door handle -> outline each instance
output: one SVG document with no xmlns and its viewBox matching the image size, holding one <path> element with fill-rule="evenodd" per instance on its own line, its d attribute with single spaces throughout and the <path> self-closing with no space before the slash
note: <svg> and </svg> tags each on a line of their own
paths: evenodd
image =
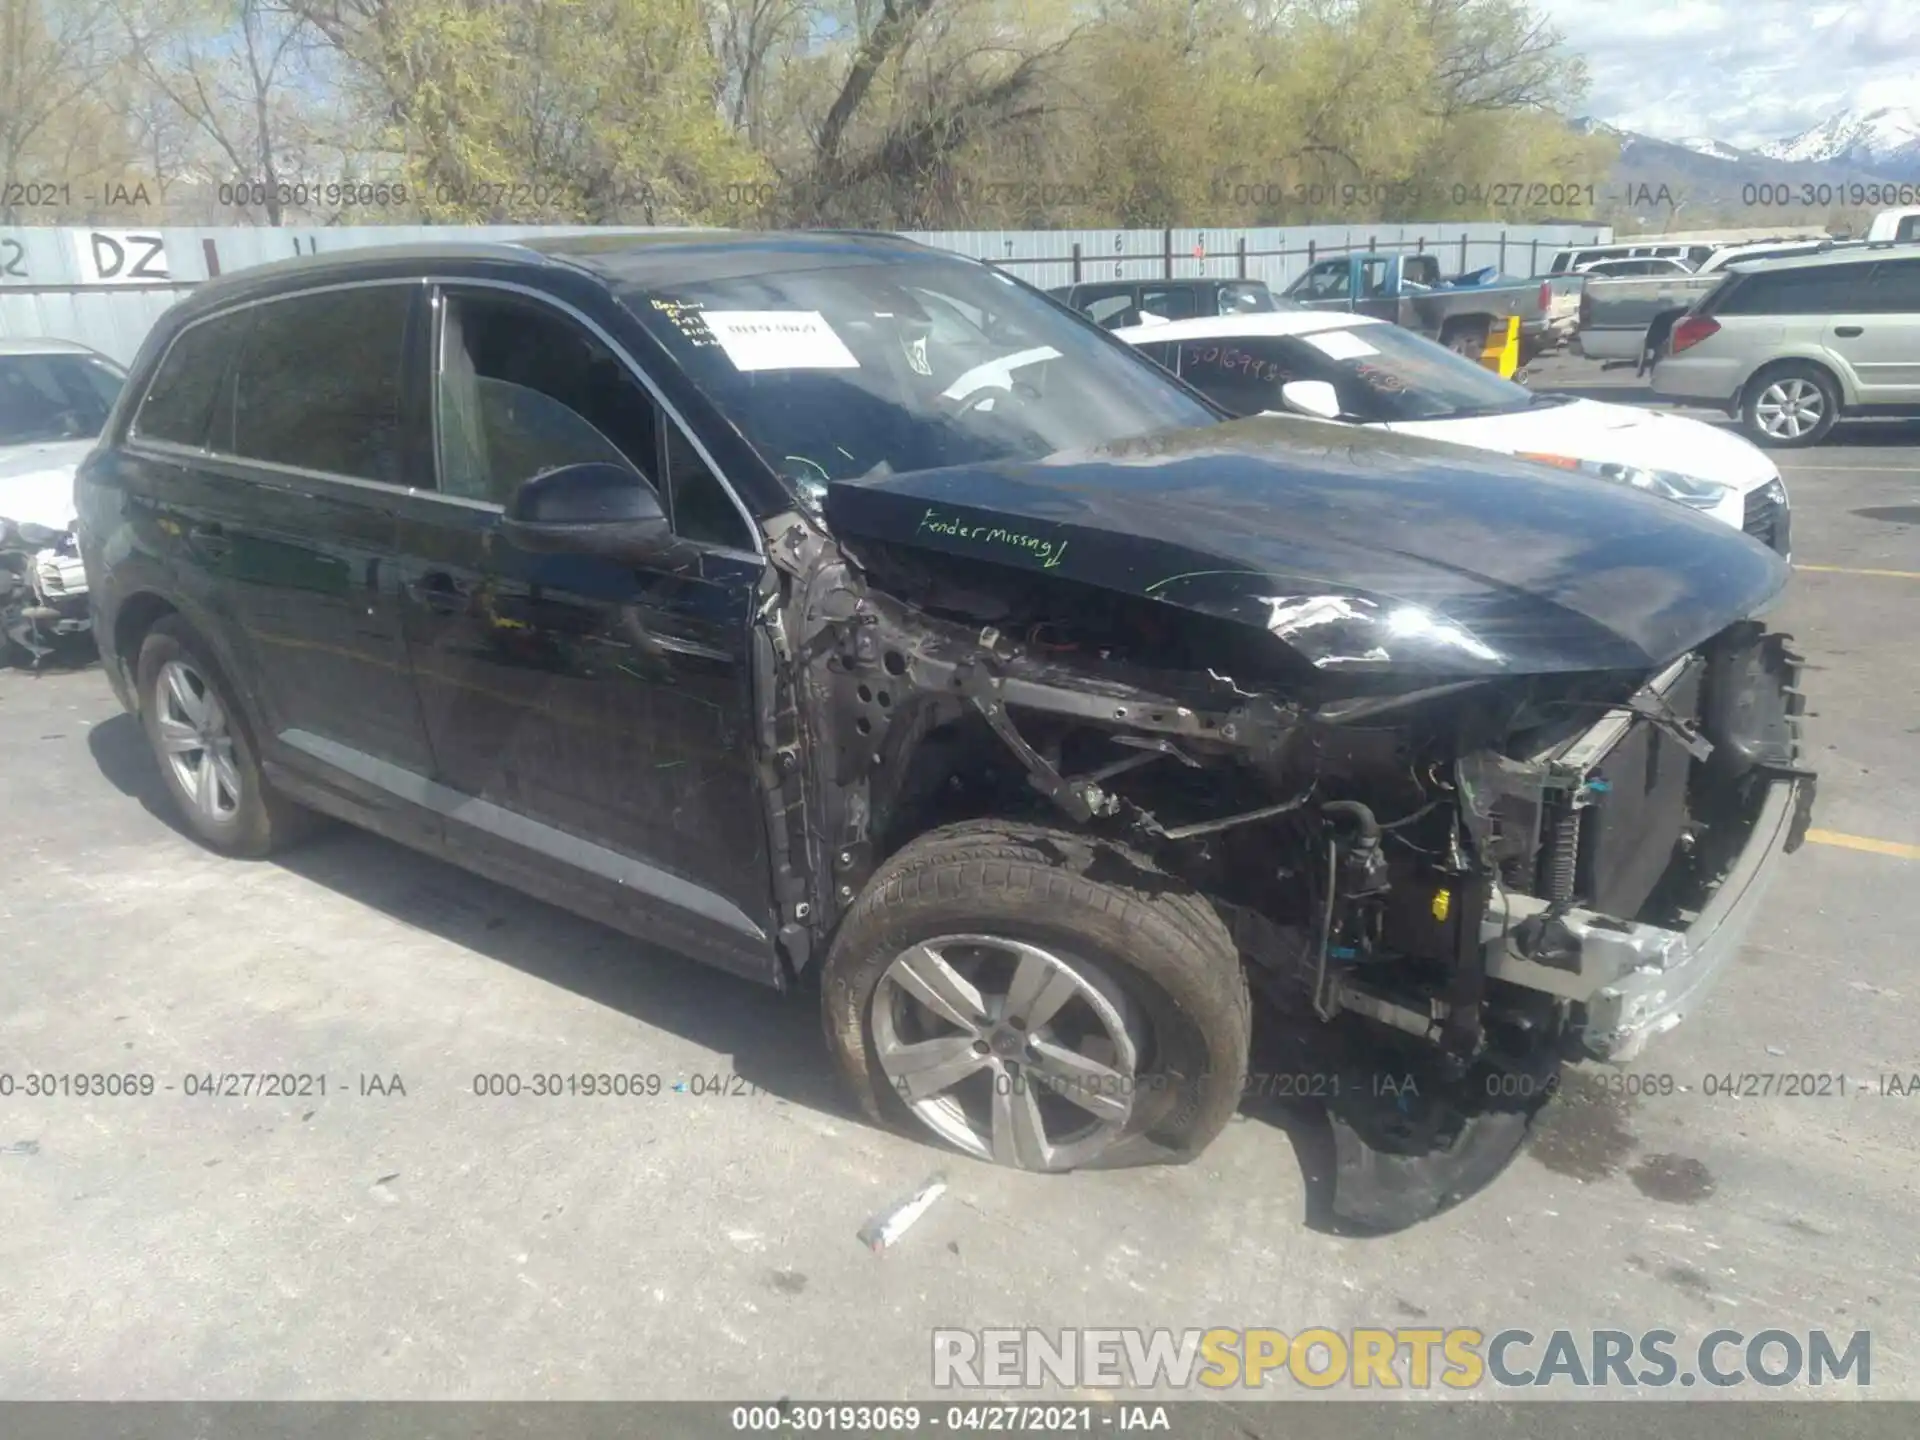
<svg viewBox="0 0 1920 1440">
<path fill-rule="evenodd" d="M 229 543 L 223 526 L 217 522 L 209 522 L 188 528 L 187 536 L 191 545 L 210 558 L 219 559 L 228 553 Z"/>
<path fill-rule="evenodd" d="M 434 613 L 444 615 L 451 614 L 463 607 L 464 597 L 452 576 L 445 572 L 429 572 L 407 585 L 408 592 L 421 606 Z"/>
<path fill-rule="evenodd" d="M 1851 325 L 1847 326 L 1836 326 L 1834 333 L 1839 337 L 1850 338 L 1860 336 L 1863 332 L 1863 327 Z"/>
</svg>

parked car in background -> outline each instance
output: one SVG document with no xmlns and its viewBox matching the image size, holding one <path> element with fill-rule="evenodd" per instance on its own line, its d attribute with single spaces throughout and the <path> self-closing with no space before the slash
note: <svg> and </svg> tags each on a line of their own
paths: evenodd
<svg viewBox="0 0 1920 1440">
<path fill-rule="evenodd" d="M 1616 278 L 1658 276 L 1679 276 L 1693 273 L 1694 266 L 1678 257 L 1640 257 L 1636 258 L 1619 258 L 1591 261 L 1576 267 L 1576 273 L 1592 278 Z"/>
<path fill-rule="evenodd" d="M 1808 446 L 1822 441 L 1842 414 L 1920 414 L 1920 245 L 1868 246 L 1732 268 L 1727 280 L 1675 322 L 1654 365 L 1650 388 L 1659 397 L 1724 406 L 1758 444 L 1780 447 Z"/>
<path fill-rule="evenodd" d="M 1705 260 L 1712 252 L 1714 245 L 1704 242 L 1666 242 L 1643 240 L 1570 247 L 1558 251 L 1550 263 L 1548 273 L 1555 276 L 1582 271 L 1589 265 L 1609 260 L 1631 258 L 1669 258 L 1679 260 L 1691 267 Z"/>
<path fill-rule="evenodd" d="M 1206 277 L 1185 277 L 1142 281 L 1095 281 L 1078 283 L 1050 290 L 1046 293 L 1108 328 L 1216 314 L 1272 312 L 1277 306 L 1265 281 Z"/>
<path fill-rule="evenodd" d="M 1233 419 L 1095 325 L 990 266 L 884 235 L 700 231 L 360 249 L 247 269 L 202 285 L 157 322 L 75 490 L 106 678 L 141 724 L 180 823 L 215 852 L 256 857 L 295 840 L 310 806 L 781 990 L 817 980 L 823 1055 L 874 1119 L 998 1165 L 1041 1171 L 1192 1160 L 1241 1108 L 1258 992 L 1338 1083 L 1323 1090 L 1341 1149 L 1333 1212 L 1377 1225 L 1424 1218 L 1505 1165 L 1568 1059 L 1628 1060 L 1695 1010 L 1810 822 L 1815 782 L 1800 761 L 1801 657 L 1765 620 L 1791 579 L 1781 558 L 1670 502 L 1441 442 L 1286 419 Z"/>
<path fill-rule="evenodd" d="M 1487 284 L 1487 271 L 1474 272 L 1468 283 L 1454 284 L 1443 278 L 1439 258 L 1426 252 L 1409 255 L 1355 252 L 1317 261 L 1283 292 L 1282 298 L 1308 310 L 1338 310 L 1391 321 L 1465 355 L 1478 358 L 1486 348 L 1488 337 L 1512 317 L 1520 318 L 1520 364 L 1561 345 L 1572 335 L 1576 323 L 1580 280 L 1576 277 Z"/>
<path fill-rule="evenodd" d="M 0 655 L 13 647 L 36 663 L 53 653 L 62 637 L 84 634 L 90 624 L 85 572 L 73 536 L 75 471 L 100 434 L 125 379 L 122 368 L 84 345 L 55 339 L 0 339 Z"/>
<path fill-rule="evenodd" d="M 1673 322 L 1701 297 L 1723 282 L 1730 266 L 1819 253 L 1856 242 L 1791 238 L 1718 247 L 1690 273 L 1634 277 L 1590 276 L 1578 303 L 1578 329 L 1573 348 L 1584 357 L 1610 362 L 1633 362 L 1644 370 L 1664 340 Z"/>
<path fill-rule="evenodd" d="M 1870 224 L 1866 239 L 1871 242 L 1909 242 L 1920 241 L 1920 206 L 1900 209 L 1891 209 L 1877 213 Z"/>
<path fill-rule="evenodd" d="M 1494 451 L 1646 490 L 1718 519 L 1789 556 L 1791 519 L 1788 494 L 1774 461 L 1746 440 L 1699 421 L 1633 407 L 1529 390 L 1403 328 L 1359 317 L 1305 313 L 1220 318 L 1115 332 L 1236 416 L 1280 410 Z"/>
</svg>

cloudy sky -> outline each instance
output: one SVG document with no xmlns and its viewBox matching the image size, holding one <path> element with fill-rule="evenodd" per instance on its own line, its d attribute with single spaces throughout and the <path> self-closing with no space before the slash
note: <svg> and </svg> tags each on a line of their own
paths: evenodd
<svg viewBox="0 0 1920 1440">
<path fill-rule="evenodd" d="M 1586 57 L 1592 82 L 1585 110 L 1612 124 L 1665 138 L 1704 136 L 1744 146 L 1781 138 L 1821 122 L 1840 109 L 1905 105 L 1920 110 L 1920 0 L 1548 0 L 1536 0 L 1576 51 Z"/>
</svg>

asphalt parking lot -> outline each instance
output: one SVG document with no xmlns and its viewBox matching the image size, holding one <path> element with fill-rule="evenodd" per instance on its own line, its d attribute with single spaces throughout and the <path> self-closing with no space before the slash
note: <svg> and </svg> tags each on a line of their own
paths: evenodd
<svg viewBox="0 0 1920 1440">
<path fill-rule="evenodd" d="M 1490 1188 L 1423 1227 L 1376 1239 L 1337 1235 L 1314 1221 L 1327 1162 L 1310 1129 L 1249 1112 L 1192 1167 L 1043 1178 L 992 1169 L 874 1129 L 849 1115 L 827 1069 L 815 1008 L 668 956 L 369 836 L 338 831 L 277 863 L 218 860 L 172 828 L 144 741 L 96 671 L 0 674 L 0 800 L 9 857 L 0 878 L 0 1071 L 125 1071 L 161 1077 L 236 1071 L 326 1074 L 324 1098 L 0 1098 L 0 1396 L 23 1399 L 879 1397 L 930 1394 L 928 1331 L 941 1326 L 1406 1326 L 1872 1330 L 1874 1397 L 1920 1398 L 1920 1310 L 1916 1310 L 1920 1095 L 1879 1094 L 1881 1076 L 1920 1077 L 1920 643 L 1920 424 L 1843 426 L 1824 447 L 1779 455 L 1795 504 L 1796 577 L 1785 617 L 1812 661 L 1810 737 L 1822 781 L 1814 841 L 1789 861 L 1751 941 L 1703 1011 L 1629 1072 L 1674 1078 L 1670 1096 L 1584 1080 L 1545 1114 L 1527 1152 Z M 650 1099 L 477 1098 L 476 1074 L 550 1071 L 659 1073 L 663 1093 Z M 1795 1098 L 1707 1095 L 1708 1076 L 1810 1072 L 1867 1081 L 1867 1093 Z M 861 1223 L 938 1171 L 951 1187 L 891 1251 L 872 1255 L 854 1237 Z M 1550 360 L 1531 383 L 1637 398 L 1630 375 Z"/>
</svg>

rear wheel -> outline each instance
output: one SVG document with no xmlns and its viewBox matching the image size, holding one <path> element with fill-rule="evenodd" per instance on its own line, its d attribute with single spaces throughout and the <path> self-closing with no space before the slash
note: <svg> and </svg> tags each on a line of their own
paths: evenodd
<svg viewBox="0 0 1920 1440">
<path fill-rule="evenodd" d="M 1245 1085 L 1251 1004 L 1237 948 L 1211 905 L 1131 852 L 1069 832 L 979 821 L 932 832 L 905 848 L 878 871 L 842 924 L 823 972 L 823 1020 L 838 1064 L 872 1119 L 936 1138 L 978 1159 L 1037 1172 L 1183 1161 L 1198 1155 L 1233 1115 Z"/>
<path fill-rule="evenodd" d="M 141 645 L 137 667 L 137 690 L 144 729 L 180 818 L 208 847 L 233 856 L 262 857 L 306 834 L 314 819 L 313 815 L 270 789 L 259 768 L 258 753 L 227 680 L 209 656 L 204 645 L 177 616 L 157 620 Z"/>
<path fill-rule="evenodd" d="M 1740 413 L 1742 428 L 1752 441 L 1771 448 L 1793 448 L 1813 445 L 1826 437 L 1839 417 L 1840 395 L 1832 376 L 1820 367 L 1802 362 L 1771 367 L 1748 383 Z"/>
<path fill-rule="evenodd" d="M 1443 339 L 1443 343 L 1456 353 L 1476 361 L 1480 360 L 1486 348 L 1487 332 L 1483 327 L 1463 326 L 1451 330 Z"/>
</svg>

